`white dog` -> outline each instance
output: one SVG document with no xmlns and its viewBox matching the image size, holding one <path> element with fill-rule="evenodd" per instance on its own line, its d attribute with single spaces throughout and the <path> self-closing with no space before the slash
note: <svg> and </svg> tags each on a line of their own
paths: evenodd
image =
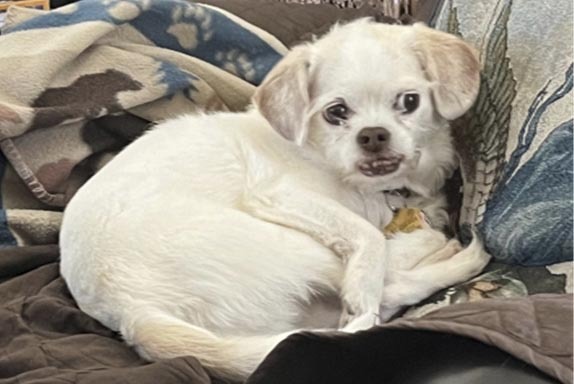
<svg viewBox="0 0 574 384">
<path fill-rule="evenodd" d="M 456 164 L 447 121 L 462 115 L 473 104 L 479 88 L 479 64 L 473 50 L 459 38 L 421 26 L 393 26 L 362 20 L 336 28 L 316 42 L 295 48 L 271 71 L 254 96 L 255 109 L 245 112 L 181 117 L 161 124 L 124 150 L 81 188 L 65 211 L 61 237 L 61 271 L 81 309 L 118 332 L 145 357 L 153 360 L 185 355 L 195 356 L 217 376 L 243 380 L 279 341 L 302 327 L 314 298 L 338 295 L 343 306 L 342 321 L 348 331 L 375 325 L 380 304 L 391 311 L 402 305 L 415 303 L 440 288 L 470 278 L 482 269 L 489 259 L 477 242 L 461 252 L 458 243 L 429 228 L 385 239 L 380 229 L 393 218 L 383 190 L 406 188 L 416 196 L 405 201 L 421 204 L 434 223 L 440 223 L 443 200 L 439 191 Z M 332 325 L 332 319 L 316 325 L 324 329 Z"/>
</svg>

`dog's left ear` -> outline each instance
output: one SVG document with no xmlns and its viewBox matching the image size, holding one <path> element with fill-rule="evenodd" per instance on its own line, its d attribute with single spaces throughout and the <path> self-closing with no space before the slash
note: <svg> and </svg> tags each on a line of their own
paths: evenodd
<svg viewBox="0 0 574 384">
<path fill-rule="evenodd" d="M 415 32 L 414 49 L 429 79 L 434 82 L 433 95 L 438 113 L 448 120 L 456 119 L 465 113 L 473 104 L 478 94 L 480 83 L 480 64 L 476 50 L 461 39 L 453 35 L 438 31 L 427 27 L 423 24 L 414 24 Z"/>
<path fill-rule="evenodd" d="M 276 130 L 284 137 L 300 145 L 304 142 L 307 132 L 305 117 L 307 108 L 309 104 L 309 73 L 310 46 L 299 46 L 290 51 L 267 75 L 262 83 L 257 89 L 253 97 L 253 101 L 261 113 L 271 125 Z"/>
</svg>

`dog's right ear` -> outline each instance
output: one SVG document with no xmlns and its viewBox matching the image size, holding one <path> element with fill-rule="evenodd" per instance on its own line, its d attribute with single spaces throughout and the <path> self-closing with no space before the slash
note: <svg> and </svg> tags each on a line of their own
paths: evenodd
<svg viewBox="0 0 574 384">
<path fill-rule="evenodd" d="M 309 82 L 310 46 L 299 46 L 290 51 L 267 75 L 262 83 L 257 89 L 253 97 L 253 101 L 261 113 L 271 125 L 276 130 L 284 137 L 300 145 L 305 141 L 307 134 L 307 122 L 305 121 L 306 111 L 309 105 Z"/>
</svg>

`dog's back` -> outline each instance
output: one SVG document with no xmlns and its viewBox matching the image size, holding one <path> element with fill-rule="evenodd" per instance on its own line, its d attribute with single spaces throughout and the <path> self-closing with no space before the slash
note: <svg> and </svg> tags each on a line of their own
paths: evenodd
<svg viewBox="0 0 574 384">
<path fill-rule="evenodd" d="M 300 175 L 311 170 L 305 160 L 290 152 L 291 144 L 272 131 L 260 116 L 247 114 L 187 116 L 161 124 L 122 152 L 82 188 L 67 207 L 61 234 L 62 263 L 61 272 L 81 309 L 107 326 L 122 333 L 127 341 L 139 347 L 141 353 L 152 358 L 175 356 L 184 353 L 178 348 L 204 356 L 203 361 L 208 367 L 226 365 L 237 374 L 248 372 L 279 339 L 254 336 L 260 334 L 281 334 L 295 328 L 300 318 L 299 302 L 306 302 L 313 293 L 312 286 L 335 290 L 331 283 L 340 279 L 342 265 L 333 262 L 333 254 L 305 234 L 254 218 L 241 211 L 242 197 L 245 192 L 247 173 L 268 179 L 272 171 L 286 177 L 290 168 Z M 226 360 L 244 348 L 253 348 L 253 357 L 234 366 Z M 220 340 L 217 335 L 232 334 L 238 330 L 244 334 L 234 342 Z"/>
</svg>

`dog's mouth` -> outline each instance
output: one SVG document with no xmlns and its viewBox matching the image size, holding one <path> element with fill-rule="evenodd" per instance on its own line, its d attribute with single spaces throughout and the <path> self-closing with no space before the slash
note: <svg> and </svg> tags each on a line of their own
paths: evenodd
<svg viewBox="0 0 574 384">
<path fill-rule="evenodd" d="M 364 175 L 368 177 L 381 176 L 385 175 L 390 174 L 396 171 L 399 167 L 404 158 L 404 155 L 398 154 L 385 154 L 372 158 L 366 159 L 358 163 L 358 168 L 360 172 Z"/>
</svg>

